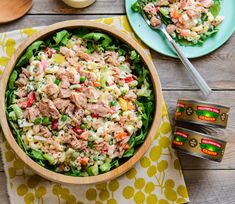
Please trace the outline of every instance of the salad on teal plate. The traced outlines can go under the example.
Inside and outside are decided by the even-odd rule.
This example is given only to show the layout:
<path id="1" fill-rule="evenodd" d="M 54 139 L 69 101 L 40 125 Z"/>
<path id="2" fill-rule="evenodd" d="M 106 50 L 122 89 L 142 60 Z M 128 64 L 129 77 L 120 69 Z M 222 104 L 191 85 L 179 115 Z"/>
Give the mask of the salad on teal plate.
<path id="1" fill-rule="evenodd" d="M 188 58 L 196 58 L 207 54 L 215 50 L 228 40 L 228 38 L 234 33 L 235 24 L 233 20 L 235 17 L 233 10 L 235 7 L 235 1 L 231 0 L 221 1 L 223 0 L 134 0 L 130 1 L 126 1 L 126 9 L 128 18 L 131 25 L 136 34 L 140 37 L 141 40 L 154 50 L 165 55 L 173 57 L 178 57 L 167 40 L 160 31 L 152 30 L 145 22 L 141 14 L 141 10 L 143 10 L 149 19 L 151 24 L 154 26 L 160 25 L 161 23 L 165 24 L 167 31 L 178 44 Z"/>

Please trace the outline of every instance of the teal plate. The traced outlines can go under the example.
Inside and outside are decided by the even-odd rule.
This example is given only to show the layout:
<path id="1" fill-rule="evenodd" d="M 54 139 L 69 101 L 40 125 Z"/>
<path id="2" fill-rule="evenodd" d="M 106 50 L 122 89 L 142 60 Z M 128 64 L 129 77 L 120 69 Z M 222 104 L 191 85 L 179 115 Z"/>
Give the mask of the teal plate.
<path id="1" fill-rule="evenodd" d="M 219 32 L 212 36 L 208 38 L 202 46 L 191 46 L 185 47 L 179 45 L 181 49 L 185 54 L 189 58 L 195 58 L 200 57 L 209 53 L 215 50 L 225 43 L 233 33 L 235 29 L 235 0 L 222 0 L 222 4 L 221 9 L 219 15 L 226 17 L 219 27 Z M 171 47 L 164 35 L 159 31 L 155 31 L 150 28 L 145 22 L 141 15 L 132 11 L 131 6 L 136 0 L 126 0 L 125 3 L 127 16 L 131 26 L 136 34 L 144 43 L 154 50 L 164 55 L 172 57 L 177 58 L 177 55 Z"/>

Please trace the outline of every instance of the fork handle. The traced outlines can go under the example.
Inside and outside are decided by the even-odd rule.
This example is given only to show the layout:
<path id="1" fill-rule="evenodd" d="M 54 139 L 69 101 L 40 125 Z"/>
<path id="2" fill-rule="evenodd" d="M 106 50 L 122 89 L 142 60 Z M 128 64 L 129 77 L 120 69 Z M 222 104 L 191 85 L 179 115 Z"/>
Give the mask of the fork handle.
<path id="1" fill-rule="evenodd" d="M 197 85 L 200 89 L 203 94 L 206 98 L 213 92 L 207 83 L 200 74 L 197 70 L 187 58 L 184 54 L 179 47 L 168 33 L 165 28 L 162 28 L 161 30 L 165 35 L 171 44 L 174 48 L 178 56 L 193 79 Z"/>

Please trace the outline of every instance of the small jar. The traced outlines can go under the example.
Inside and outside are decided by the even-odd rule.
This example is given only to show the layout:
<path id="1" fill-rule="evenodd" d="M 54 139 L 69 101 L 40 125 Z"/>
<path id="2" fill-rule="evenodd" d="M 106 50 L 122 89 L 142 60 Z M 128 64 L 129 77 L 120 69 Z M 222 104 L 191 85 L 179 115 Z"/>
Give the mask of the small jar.
<path id="1" fill-rule="evenodd" d="M 96 1 L 94 0 L 63 0 L 63 2 L 69 6 L 76 8 L 82 8 L 87 7 L 94 3 Z"/>

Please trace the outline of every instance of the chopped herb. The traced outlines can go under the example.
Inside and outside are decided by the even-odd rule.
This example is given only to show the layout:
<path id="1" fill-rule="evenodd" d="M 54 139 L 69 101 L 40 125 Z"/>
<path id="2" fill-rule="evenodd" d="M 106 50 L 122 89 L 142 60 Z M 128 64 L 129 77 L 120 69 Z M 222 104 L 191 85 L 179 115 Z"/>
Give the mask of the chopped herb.
<path id="1" fill-rule="evenodd" d="M 62 80 L 57 79 L 53 82 L 57 85 L 59 85 L 61 81 Z"/>
<path id="2" fill-rule="evenodd" d="M 42 119 L 41 118 L 37 118 L 34 120 L 34 124 L 37 125 L 41 123 L 42 121 Z"/>
<path id="3" fill-rule="evenodd" d="M 87 127 L 87 125 L 83 123 L 83 124 L 80 125 L 81 130 L 82 129 L 86 129 Z"/>
<path id="4" fill-rule="evenodd" d="M 82 76 L 80 78 L 80 83 L 84 83 L 86 81 L 86 77 Z"/>
<path id="5" fill-rule="evenodd" d="M 88 143 L 88 147 L 93 148 L 94 142 L 93 141 L 89 141 Z"/>
<path id="6" fill-rule="evenodd" d="M 112 100 L 111 102 L 110 100 L 110 106 L 116 106 L 117 102 Z"/>
<path id="7" fill-rule="evenodd" d="M 61 121 L 65 122 L 67 120 L 68 116 L 66 115 L 62 115 L 61 117 Z"/>
<path id="8" fill-rule="evenodd" d="M 52 122 L 50 122 L 50 118 L 48 117 L 44 117 L 42 120 L 42 124 L 44 125 L 48 125 Z"/>
<path id="9" fill-rule="evenodd" d="M 127 92 L 126 90 L 122 90 L 121 94 L 123 95 L 121 96 L 125 96 Z"/>

